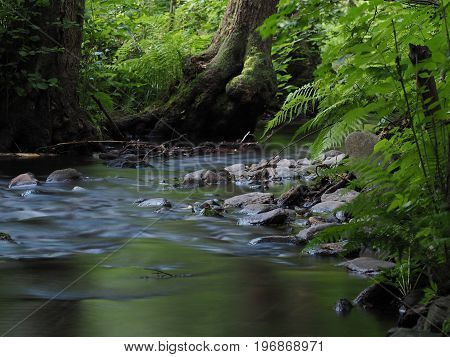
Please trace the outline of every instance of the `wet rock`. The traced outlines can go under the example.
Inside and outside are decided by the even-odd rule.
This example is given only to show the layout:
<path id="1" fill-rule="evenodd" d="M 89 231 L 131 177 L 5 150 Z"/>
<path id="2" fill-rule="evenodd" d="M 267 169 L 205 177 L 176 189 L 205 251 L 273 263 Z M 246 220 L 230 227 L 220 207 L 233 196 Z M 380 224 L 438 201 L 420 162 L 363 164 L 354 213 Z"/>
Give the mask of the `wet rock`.
<path id="1" fill-rule="evenodd" d="M 46 182 L 49 183 L 62 183 L 69 182 L 78 181 L 83 179 L 83 175 L 78 171 L 74 169 L 70 168 L 66 169 L 53 171 L 47 178 Z"/>
<path id="2" fill-rule="evenodd" d="M 261 178 L 264 180 L 274 180 L 277 178 L 277 174 L 275 169 L 271 167 L 267 167 L 263 169 L 261 173 Z"/>
<path id="3" fill-rule="evenodd" d="M 358 132 L 354 132 L 348 135 L 345 141 L 346 152 L 350 157 L 359 158 L 364 158 L 368 157 L 373 153 L 374 147 L 378 141 L 378 137 L 374 134 L 369 132 L 364 132 L 360 131 Z"/>
<path id="4" fill-rule="evenodd" d="M 290 244 L 294 245 L 297 244 L 297 240 L 293 237 L 289 236 L 269 236 L 267 237 L 262 237 L 254 239 L 249 242 L 249 245 L 272 244 Z"/>
<path id="5" fill-rule="evenodd" d="M 32 173 L 26 173 L 19 175 L 12 179 L 7 187 L 11 188 L 23 186 L 34 186 L 38 184 L 38 180 L 36 179 Z"/>
<path id="6" fill-rule="evenodd" d="M 340 151 L 336 150 L 328 150 L 321 155 L 321 159 L 324 160 L 328 158 L 330 158 L 338 156 L 343 154 L 346 155 Z"/>
<path id="7" fill-rule="evenodd" d="M 339 163 L 345 159 L 346 155 L 344 154 L 340 154 L 340 155 L 327 158 L 321 163 L 324 165 L 333 167 L 339 164 Z"/>
<path id="8" fill-rule="evenodd" d="M 292 211 L 279 208 L 268 212 L 257 214 L 244 218 L 240 219 L 238 224 L 241 225 L 282 225 L 286 223 L 292 215 Z"/>
<path id="9" fill-rule="evenodd" d="M 215 199 L 211 200 L 208 200 L 202 203 L 196 202 L 193 206 L 193 212 L 198 214 L 202 216 L 211 217 L 223 217 L 223 214 L 222 214 L 224 210 L 219 200 Z"/>
<path id="10" fill-rule="evenodd" d="M 295 168 L 297 166 L 297 162 L 295 160 L 285 159 L 281 159 L 277 164 L 277 168 L 282 167 L 291 168 Z"/>
<path id="11" fill-rule="evenodd" d="M 327 223 L 325 219 L 325 218 L 314 216 L 312 216 L 308 218 L 308 221 L 311 226 L 320 224 Z"/>
<path id="12" fill-rule="evenodd" d="M 307 158 L 305 158 L 297 160 L 296 165 L 299 166 L 310 166 L 312 165 L 312 161 Z"/>
<path id="13" fill-rule="evenodd" d="M 194 172 L 186 174 L 183 180 L 183 185 L 192 186 L 200 186 L 205 184 L 209 185 L 221 183 L 229 181 L 231 178 L 230 174 L 224 170 L 215 171 L 211 170 L 199 170 Z"/>
<path id="14" fill-rule="evenodd" d="M 23 192 L 22 191 L 21 196 L 25 198 L 30 197 L 34 195 L 38 194 L 41 192 L 38 190 L 27 190 Z"/>
<path id="15" fill-rule="evenodd" d="M 354 199 L 359 195 L 359 192 L 353 190 L 349 190 L 344 188 L 341 188 L 332 193 L 327 194 L 323 194 L 321 197 L 321 202 L 333 201 L 346 202 L 346 203 L 350 202 Z"/>
<path id="16" fill-rule="evenodd" d="M 439 332 L 442 330 L 443 324 L 446 320 L 450 319 L 450 295 L 438 298 L 430 304 L 426 318 L 420 317 L 418 324 L 418 328 L 423 331 Z"/>
<path id="17" fill-rule="evenodd" d="M 377 274 L 383 270 L 387 269 L 391 269 L 396 266 L 394 263 L 386 261 L 376 259 L 368 257 L 360 257 L 355 259 L 341 263 L 340 262 L 339 266 L 344 266 L 349 270 L 361 274 L 373 275 Z"/>
<path id="18" fill-rule="evenodd" d="M 293 222 L 293 225 L 304 228 L 305 227 L 307 227 L 309 223 L 308 220 L 301 218 L 303 219 L 298 219 Z"/>
<path id="19" fill-rule="evenodd" d="M 342 202 L 336 201 L 326 201 L 317 204 L 311 207 L 310 210 L 313 213 L 319 214 L 326 213 L 330 213 L 337 209 L 346 203 Z"/>
<path id="20" fill-rule="evenodd" d="M 75 192 L 86 192 L 88 191 L 84 188 L 79 186 L 74 186 L 76 187 L 73 187 L 72 191 Z"/>
<path id="21" fill-rule="evenodd" d="M 15 243 L 14 239 L 8 234 L 6 233 L 0 232 L 0 241 L 11 242 L 11 243 Z"/>
<path id="22" fill-rule="evenodd" d="M 324 256 L 336 256 L 344 254 L 346 251 L 345 247 L 347 243 L 346 241 L 341 241 L 343 242 L 325 243 L 317 245 L 319 246 L 309 248 L 304 251 L 304 253 L 309 255 Z"/>
<path id="23" fill-rule="evenodd" d="M 316 234 L 325 229 L 339 225 L 335 223 L 322 223 L 324 224 L 320 224 L 312 226 L 299 232 L 296 237 L 301 242 L 307 242 L 311 240 Z"/>
<path id="24" fill-rule="evenodd" d="M 244 207 L 241 211 L 241 213 L 250 214 L 257 214 L 264 213 L 270 211 L 271 211 L 277 208 L 277 206 L 273 204 L 249 204 Z"/>
<path id="25" fill-rule="evenodd" d="M 186 174 L 184 177 L 183 182 L 184 185 L 199 185 L 203 184 L 203 174 L 208 171 L 206 170 L 202 169 L 204 170 L 198 170 L 194 172 Z"/>
<path id="26" fill-rule="evenodd" d="M 350 313 L 353 307 L 352 303 L 348 300 L 344 298 L 345 299 L 339 299 L 336 303 L 334 307 L 335 311 L 338 315 L 346 315 Z"/>
<path id="27" fill-rule="evenodd" d="M 397 311 L 399 305 L 399 301 L 398 297 L 400 294 L 398 290 L 391 286 L 385 284 L 379 283 L 381 284 L 374 284 L 363 290 L 353 301 L 353 305 L 358 305 L 366 309 L 372 309 L 390 312 L 394 312 Z"/>
<path id="28" fill-rule="evenodd" d="M 272 204 L 274 200 L 274 194 L 268 193 L 252 192 L 254 193 L 249 193 L 233 197 L 225 200 L 224 204 L 224 208 L 241 207 L 251 204 Z"/>
<path id="29" fill-rule="evenodd" d="M 388 331 L 387 336 L 390 337 L 441 337 L 442 335 L 438 333 L 435 333 L 427 331 L 421 331 L 414 329 L 410 328 L 406 328 L 398 327 L 397 328 L 393 328 Z"/>
<path id="30" fill-rule="evenodd" d="M 397 325 L 400 327 L 408 328 L 412 328 L 416 326 L 421 316 L 426 316 L 428 311 L 428 309 L 423 305 L 418 305 L 413 307 L 405 309 L 405 312 L 400 315 Z"/>
<path id="31" fill-rule="evenodd" d="M 222 210 L 214 209 L 216 208 L 209 206 L 211 207 L 206 207 L 200 210 L 199 215 L 207 217 L 223 217 Z"/>
<path id="32" fill-rule="evenodd" d="M 349 220 L 349 215 L 344 211 L 339 211 L 335 213 L 335 215 L 336 219 L 340 222 L 347 222 L 345 221 Z"/>
<path id="33" fill-rule="evenodd" d="M 224 170 L 225 170 L 236 179 L 238 179 L 242 177 L 246 177 L 248 174 L 246 170 L 246 166 L 243 164 L 236 164 L 224 168 Z"/>
<path id="34" fill-rule="evenodd" d="M 275 170 L 276 174 L 276 176 L 282 179 L 293 179 L 302 177 L 303 173 L 303 170 L 299 168 L 292 168 L 284 166 L 279 167 L 277 166 Z"/>
<path id="35" fill-rule="evenodd" d="M 141 198 L 143 199 L 139 199 L 134 202 L 137 206 L 142 208 L 147 207 L 172 207 L 172 205 L 167 199 L 163 198 L 157 198 L 147 199 Z"/>
<path id="36" fill-rule="evenodd" d="M 298 204 L 302 199 L 306 191 L 306 187 L 303 185 L 297 185 L 281 195 L 278 199 L 277 202 L 279 206 L 285 207 L 289 207 Z"/>

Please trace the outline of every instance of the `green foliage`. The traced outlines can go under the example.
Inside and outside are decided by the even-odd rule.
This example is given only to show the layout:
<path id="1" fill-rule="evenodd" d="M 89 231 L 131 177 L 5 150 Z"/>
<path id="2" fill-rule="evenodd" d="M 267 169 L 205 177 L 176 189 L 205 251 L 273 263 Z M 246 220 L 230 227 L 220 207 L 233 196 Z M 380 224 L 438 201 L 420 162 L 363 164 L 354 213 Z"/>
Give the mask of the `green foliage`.
<path id="1" fill-rule="evenodd" d="M 422 304 L 426 304 L 438 296 L 438 287 L 436 283 L 432 281 L 431 280 L 430 286 L 424 289 L 424 297 L 421 302 Z"/>
<path id="2" fill-rule="evenodd" d="M 299 121 L 299 127 L 293 139 L 303 134 L 317 132 L 317 137 L 311 147 L 311 155 L 315 156 L 327 149 L 340 148 L 349 133 L 360 130 L 374 131 L 383 137 L 377 145 L 374 156 L 365 160 L 353 160 L 346 162 L 345 166 L 334 170 L 335 174 L 351 171 L 357 173 L 357 180 L 352 182 L 353 187 L 361 191 L 361 195 L 345 208 L 353 217 L 350 223 L 323 231 L 312 244 L 346 238 L 354 248 L 363 245 L 385 252 L 386 257 L 397 262 L 397 267 L 389 277 L 405 294 L 413 288 L 421 272 L 432 278 L 430 267 L 447 263 L 450 223 L 446 194 L 448 190 L 446 176 L 449 140 L 448 106 L 449 92 L 447 76 L 450 51 L 446 24 L 448 13 L 448 1 L 441 2 L 437 6 L 418 4 L 403 1 L 391 2 L 372 0 L 368 1 L 354 1 L 352 6 L 344 3 L 331 18 L 316 16 L 314 20 L 320 23 L 321 63 L 315 73 L 314 82 L 294 91 L 288 95 L 279 113 L 267 124 L 266 133 L 285 123 Z M 424 78 L 429 82 L 435 79 L 439 100 L 426 110 L 429 100 L 422 102 L 423 88 L 418 88 L 417 78 Z M 409 57 L 409 44 L 427 46 L 433 56 L 415 66 Z M 313 118 L 304 122 L 309 109 L 317 111 Z M 274 32 L 273 18 L 266 26 Z"/>
<path id="3" fill-rule="evenodd" d="M 0 51 L 0 86 L 7 93 L 15 93 L 20 96 L 30 95 L 34 91 L 46 90 L 52 87 L 57 87 L 58 83 L 57 78 L 47 78 L 43 76 L 39 67 L 34 64 L 40 56 L 62 50 L 55 46 L 50 47 L 43 45 L 43 38 L 45 37 L 39 28 L 33 24 L 36 16 L 40 16 L 40 11 L 49 5 L 48 0 L 37 0 L 29 2 L 13 0 L 5 0 L 0 3 Z M 65 26 L 61 23 L 54 23 L 53 26 Z"/>
<path id="4" fill-rule="evenodd" d="M 119 114 L 135 113 L 144 110 L 154 102 L 166 96 L 170 90 L 182 77 L 184 60 L 191 55 L 199 52 L 207 47 L 222 15 L 225 0 L 205 1 L 196 1 L 192 0 L 180 1 L 175 14 L 175 20 L 172 28 L 169 7 L 170 1 L 142 0 L 111 1 L 95 0 L 88 0 L 86 8 L 82 63 L 82 75 L 83 79 L 82 102 L 87 109 L 99 117 L 98 109 L 91 98 L 92 93 L 110 110 Z"/>
<path id="5" fill-rule="evenodd" d="M 272 16 L 259 28 L 263 37 L 274 36 L 272 49 L 274 69 L 277 75 L 279 87 L 279 95 L 283 96 L 310 82 L 313 77 L 313 72 L 319 62 L 320 52 L 320 47 L 324 38 L 324 23 L 336 17 L 338 13 L 342 11 L 342 1 L 336 0 L 327 1 L 319 0 L 280 0 L 277 13 Z"/>

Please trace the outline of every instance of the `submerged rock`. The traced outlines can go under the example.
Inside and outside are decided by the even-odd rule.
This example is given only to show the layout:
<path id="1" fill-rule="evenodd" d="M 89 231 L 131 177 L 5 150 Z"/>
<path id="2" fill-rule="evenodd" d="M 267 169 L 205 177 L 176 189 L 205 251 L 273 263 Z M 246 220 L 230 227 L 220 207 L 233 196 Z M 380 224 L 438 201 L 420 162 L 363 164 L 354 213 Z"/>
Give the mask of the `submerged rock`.
<path id="1" fill-rule="evenodd" d="M 165 207 L 169 208 L 173 206 L 172 205 L 167 199 L 163 198 L 154 198 L 150 199 L 139 199 L 134 202 L 138 207 Z"/>
<path id="2" fill-rule="evenodd" d="M 292 211 L 279 208 L 268 212 L 253 215 L 239 220 L 239 225 L 280 225 L 284 224 L 288 221 L 290 216 L 292 215 Z"/>
<path id="3" fill-rule="evenodd" d="M 340 266 L 344 266 L 349 270 L 361 274 L 373 275 L 378 273 L 385 269 L 391 269 L 396 266 L 394 263 L 387 261 L 380 260 L 368 257 L 360 257 L 355 259 L 338 264 Z"/>
<path id="4" fill-rule="evenodd" d="M 239 207 L 243 207 L 250 204 L 272 204 L 274 199 L 273 194 L 269 193 L 252 192 L 254 193 L 249 193 L 233 197 L 225 200 L 224 204 L 224 208 Z"/>
<path id="5" fill-rule="evenodd" d="M 397 311 L 399 304 L 399 298 L 400 294 L 398 290 L 391 286 L 384 284 L 380 283 L 378 284 L 374 284 L 363 290 L 353 301 L 353 305 L 358 305 L 366 309 L 370 309 L 383 310 L 391 312 Z"/>
<path id="6" fill-rule="evenodd" d="M 337 256 L 345 253 L 346 251 L 345 247 L 347 243 L 346 241 L 341 241 L 343 242 L 325 243 L 317 245 L 319 246 L 309 248 L 304 251 L 304 253 L 309 255 L 326 256 Z"/>
<path id="7" fill-rule="evenodd" d="M 310 210 L 313 213 L 319 214 L 326 213 L 330 213 L 334 211 L 346 203 L 342 202 L 336 201 L 326 201 L 317 204 L 311 207 Z"/>
<path id="8" fill-rule="evenodd" d="M 11 243 L 15 243 L 14 239 L 8 234 L 6 233 L 0 232 L 0 241 L 11 242 Z"/>
<path id="9" fill-rule="evenodd" d="M 11 180 L 7 188 L 11 188 L 23 186 L 34 186 L 38 184 L 38 180 L 34 177 L 34 174 L 28 172 L 17 176 Z"/>
<path id="10" fill-rule="evenodd" d="M 295 237 L 289 236 L 268 236 L 266 237 L 262 237 L 254 239 L 249 242 L 249 245 L 270 244 L 290 244 L 294 245 L 298 243 Z"/>
<path id="11" fill-rule="evenodd" d="M 336 303 L 334 307 L 335 310 L 338 315 L 346 315 L 350 313 L 353 307 L 353 304 L 348 300 L 344 298 L 345 299 L 339 299 Z"/>
<path id="12" fill-rule="evenodd" d="M 76 187 L 73 187 L 72 191 L 75 192 L 87 192 L 87 189 L 84 188 L 79 186 L 74 186 Z"/>
<path id="13" fill-rule="evenodd" d="M 337 223 L 325 223 L 321 224 L 318 224 L 310 227 L 299 232 L 296 237 L 301 242 L 307 242 L 311 240 L 316 234 L 325 229 L 338 225 Z"/>
<path id="14" fill-rule="evenodd" d="M 377 136 L 373 133 L 367 132 L 357 131 L 359 132 L 354 132 L 348 135 L 345 141 L 346 152 L 350 157 L 359 158 L 367 158 L 373 153 L 374 147 L 379 140 Z"/>
<path id="15" fill-rule="evenodd" d="M 341 188 L 332 193 L 327 194 L 323 194 L 321 197 L 321 201 L 324 202 L 336 201 L 341 202 L 346 202 L 346 203 L 350 202 L 354 199 L 359 195 L 359 192 L 353 190 L 349 190 L 344 188 Z"/>
<path id="16" fill-rule="evenodd" d="M 219 200 L 214 199 L 212 200 L 208 200 L 202 203 L 197 202 L 192 206 L 193 212 L 198 214 L 202 216 L 211 217 L 223 217 L 223 215 L 222 214 L 224 210 Z"/>
<path id="17" fill-rule="evenodd" d="M 78 171 L 74 169 L 70 168 L 66 169 L 53 171 L 47 178 L 46 182 L 49 183 L 60 183 L 78 181 L 83 179 L 83 175 Z"/>

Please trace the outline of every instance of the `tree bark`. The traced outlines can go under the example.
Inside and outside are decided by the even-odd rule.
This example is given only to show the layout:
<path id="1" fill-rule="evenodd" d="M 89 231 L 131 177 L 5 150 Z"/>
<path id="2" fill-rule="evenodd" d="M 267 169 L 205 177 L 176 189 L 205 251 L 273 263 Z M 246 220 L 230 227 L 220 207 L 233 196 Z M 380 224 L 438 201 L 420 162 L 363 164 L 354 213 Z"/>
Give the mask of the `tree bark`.
<path id="1" fill-rule="evenodd" d="M 50 0 L 47 4 L 33 0 L 26 0 L 22 9 L 11 7 L 11 20 L 7 23 L 5 32 L 0 36 L 3 48 L 0 52 L 0 65 L 2 69 L 0 77 L 0 151 L 26 151 L 66 141 L 92 138 L 95 134 L 93 127 L 89 124 L 87 115 L 79 106 L 78 90 L 84 4 L 84 0 Z M 22 33 L 21 37 L 14 37 L 18 33 Z"/>
<path id="2" fill-rule="evenodd" d="M 225 139 L 230 140 L 241 138 L 249 131 L 254 131 L 258 119 L 264 113 L 266 106 L 273 101 L 276 90 L 276 80 L 271 61 L 271 39 L 263 40 L 257 30 L 266 18 L 275 13 L 277 0 L 230 0 L 221 23 L 208 49 L 201 54 L 187 59 L 184 71 L 184 79 L 166 103 L 142 116 L 128 118 L 120 123 L 122 130 L 136 136 L 147 136 L 152 127 L 151 135 L 153 139 L 165 139 L 185 134 L 187 138 L 193 141 Z"/>

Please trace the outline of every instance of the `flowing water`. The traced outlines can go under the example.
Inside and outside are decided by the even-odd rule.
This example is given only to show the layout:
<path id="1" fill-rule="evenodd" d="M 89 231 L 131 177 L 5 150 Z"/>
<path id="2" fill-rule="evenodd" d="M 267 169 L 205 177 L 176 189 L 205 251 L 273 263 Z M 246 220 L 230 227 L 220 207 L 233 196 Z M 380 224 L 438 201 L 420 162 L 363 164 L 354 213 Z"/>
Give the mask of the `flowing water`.
<path id="1" fill-rule="evenodd" d="M 197 216 L 188 209 L 188 204 L 216 197 L 223 198 L 250 191 L 249 187 L 234 185 L 188 189 L 176 188 L 161 182 L 202 167 L 199 158 L 173 159 L 144 170 L 109 168 L 96 159 L 46 159 L 0 161 L 0 232 L 8 232 L 19 244 L 0 241 L 0 334 L 11 336 L 383 336 L 394 322 L 388 318 L 377 316 L 356 308 L 347 316 L 337 316 L 332 306 L 339 297 L 353 298 L 370 283 L 368 279 L 349 274 L 336 266 L 340 259 L 300 256 L 298 247 L 271 245 L 256 247 L 247 245 L 251 239 L 267 235 L 289 233 L 290 227 L 277 228 L 237 226 L 239 212 L 229 213 L 222 218 Z M 7 189 L 8 181 L 18 174 L 30 171 L 43 181 L 52 170 L 73 167 L 89 178 L 78 185 L 86 191 L 71 191 L 75 185 L 40 185 L 37 192 Z M 172 210 L 157 212 L 157 208 L 137 208 L 132 202 L 141 197 L 165 197 L 174 204 Z M 213 166 L 222 166 L 244 161 L 239 155 L 224 155 L 203 160 Z M 287 186 L 275 186 L 271 191 L 280 192 Z"/>

